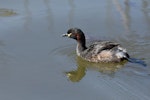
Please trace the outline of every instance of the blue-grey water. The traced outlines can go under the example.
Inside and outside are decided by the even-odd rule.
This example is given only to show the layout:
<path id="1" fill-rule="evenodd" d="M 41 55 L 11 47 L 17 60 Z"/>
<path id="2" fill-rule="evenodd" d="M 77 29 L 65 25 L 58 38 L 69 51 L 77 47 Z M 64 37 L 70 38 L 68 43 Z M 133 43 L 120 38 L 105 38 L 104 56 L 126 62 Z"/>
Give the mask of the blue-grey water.
<path id="1" fill-rule="evenodd" d="M 1 0 L 0 7 L 0 100 L 150 100 L 150 52 L 149 54 L 150 46 L 150 0 L 36 0 Z M 88 41 L 101 39 L 104 40 L 110 40 L 118 42 L 122 44 L 133 58 L 141 59 L 143 61 L 148 65 L 144 68 L 142 65 L 128 62 L 123 62 L 119 64 L 96 64 L 87 62 L 76 56 L 75 49 L 76 45 L 75 41 L 67 38 L 63 38 L 60 36 L 72 27 L 79 27 L 84 31 Z"/>

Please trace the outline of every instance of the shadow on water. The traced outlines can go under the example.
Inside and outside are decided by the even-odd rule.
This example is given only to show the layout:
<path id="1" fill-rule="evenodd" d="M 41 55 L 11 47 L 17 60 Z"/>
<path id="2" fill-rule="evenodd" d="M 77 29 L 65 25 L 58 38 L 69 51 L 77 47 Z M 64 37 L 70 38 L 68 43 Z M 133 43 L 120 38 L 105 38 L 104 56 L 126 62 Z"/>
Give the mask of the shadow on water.
<path id="1" fill-rule="evenodd" d="M 66 76 L 68 77 L 70 81 L 75 82 L 79 82 L 86 74 L 86 70 L 89 69 L 95 70 L 101 73 L 101 74 L 105 74 L 110 76 L 110 77 L 114 76 L 115 72 L 116 72 L 121 68 L 123 68 L 125 63 L 126 63 L 126 61 L 119 63 L 92 63 L 84 60 L 80 57 L 77 56 L 76 58 L 77 68 L 76 70 L 73 70 L 65 72 Z"/>
<path id="2" fill-rule="evenodd" d="M 13 54 L 9 53 L 5 50 L 5 47 L 8 45 L 4 42 L 6 41 L 0 40 L 0 68 L 3 68 L 5 67 L 6 69 L 8 65 L 9 64 L 13 61 L 14 61 L 15 58 Z M 0 70 L 1 71 L 3 70 L 0 69 Z"/>
<path id="3" fill-rule="evenodd" d="M 133 58 L 129 58 L 128 60 L 129 62 L 138 64 L 144 67 L 148 66 L 147 65 L 146 62 L 140 59 Z"/>
<path id="4" fill-rule="evenodd" d="M 30 31 L 33 29 L 30 29 L 31 26 L 34 20 L 33 17 L 36 16 L 42 16 L 39 14 L 35 14 L 37 13 L 33 12 L 30 6 L 30 2 L 32 1 L 29 0 L 24 0 L 23 4 L 24 3 L 25 16 L 25 20 L 24 25 L 26 31 Z M 51 5 L 49 4 L 51 4 L 51 0 L 43 0 L 45 8 L 46 8 L 45 13 L 47 14 L 44 14 L 45 20 L 46 18 L 47 25 L 47 29 L 52 33 L 54 33 L 54 22 L 52 21 L 54 21 L 53 17 L 53 13 L 51 9 Z"/>
<path id="5" fill-rule="evenodd" d="M 53 34 L 54 30 L 53 31 L 54 28 L 53 15 L 53 13 L 51 9 L 51 5 L 49 4 L 51 4 L 51 0 L 44 0 L 44 3 L 47 10 L 46 9 L 47 16 L 46 17 L 48 24 L 48 30 L 52 32 Z"/>
<path id="6" fill-rule="evenodd" d="M 125 27 L 126 33 L 130 33 L 131 31 L 130 26 L 131 28 L 131 22 L 130 24 L 131 20 L 130 16 L 129 12 L 130 14 L 130 9 L 129 0 L 125 0 L 124 4 L 125 2 L 125 10 L 124 10 L 119 2 L 119 0 L 113 0 L 113 2 L 115 6 L 122 18 L 124 27 Z"/>
<path id="7" fill-rule="evenodd" d="M 30 28 L 29 28 L 32 21 L 32 12 L 30 11 L 29 4 L 29 0 L 24 0 L 24 5 L 25 11 L 26 17 L 25 15 L 25 20 L 24 24 L 25 30 L 30 30 Z"/>
<path id="8" fill-rule="evenodd" d="M 150 27 L 149 29 L 150 24 L 150 20 L 149 13 L 150 13 L 149 4 L 150 2 L 145 0 L 142 1 L 142 6 L 143 14 L 145 18 L 145 23 L 146 21 L 148 28 L 147 26 L 147 31 L 148 29 L 150 33 Z"/>
<path id="9" fill-rule="evenodd" d="M 74 0 L 68 0 L 69 4 L 71 8 L 69 12 L 69 13 L 68 17 L 69 15 L 68 21 L 69 27 L 73 27 L 73 20 L 74 16 L 75 8 Z"/>

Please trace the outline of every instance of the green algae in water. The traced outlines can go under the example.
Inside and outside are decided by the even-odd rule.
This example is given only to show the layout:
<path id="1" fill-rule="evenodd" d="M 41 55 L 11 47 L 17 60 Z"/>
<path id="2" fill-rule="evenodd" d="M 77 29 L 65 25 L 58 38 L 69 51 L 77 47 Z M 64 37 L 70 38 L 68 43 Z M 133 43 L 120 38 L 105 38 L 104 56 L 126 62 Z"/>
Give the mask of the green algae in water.
<path id="1" fill-rule="evenodd" d="M 17 13 L 13 10 L 12 9 L 0 8 L 0 17 L 7 17 L 17 15 Z"/>

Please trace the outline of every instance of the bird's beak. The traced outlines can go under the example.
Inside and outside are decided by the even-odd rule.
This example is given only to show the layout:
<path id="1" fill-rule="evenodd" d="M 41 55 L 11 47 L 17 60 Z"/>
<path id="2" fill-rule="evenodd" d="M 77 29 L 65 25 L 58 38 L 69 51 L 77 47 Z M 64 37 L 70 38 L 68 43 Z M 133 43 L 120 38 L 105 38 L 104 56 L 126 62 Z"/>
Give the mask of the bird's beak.
<path id="1" fill-rule="evenodd" d="M 70 34 L 67 33 L 65 34 L 63 34 L 62 37 L 70 37 L 72 33 L 68 33 Z"/>
<path id="2" fill-rule="evenodd" d="M 68 37 L 67 32 L 66 34 L 62 34 L 62 37 Z"/>

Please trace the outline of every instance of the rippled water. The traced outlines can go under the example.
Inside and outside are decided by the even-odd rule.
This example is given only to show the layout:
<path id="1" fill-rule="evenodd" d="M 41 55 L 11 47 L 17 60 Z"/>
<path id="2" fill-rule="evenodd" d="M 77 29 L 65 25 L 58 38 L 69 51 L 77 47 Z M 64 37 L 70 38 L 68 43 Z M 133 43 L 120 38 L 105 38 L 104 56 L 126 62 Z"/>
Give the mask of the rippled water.
<path id="1" fill-rule="evenodd" d="M 92 1 L 82 0 L 40 0 L 36 1 L 32 0 L 3 0 L 0 4 L 0 31 L 1 29 L 0 38 L 0 99 L 3 100 L 57 100 L 61 99 L 62 100 L 93 100 L 91 99 L 100 100 L 149 100 L 150 96 L 150 56 L 149 52 L 150 48 L 150 0 L 106 0 L 102 1 L 96 0 Z M 118 42 L 122 44 L 122 46 L 126 47 L 129 53 L 132 57 L 146 62 L 147 66 L 145 68 L 139 64 L 127 62 L 116 64 L 108 63 L 110 64 L 96 64 L 85 61 L 79 57 L 77 57 L 75 52 L 76 42 L 70 39 L 61 37 L 62 34 L 67 32 L 69 27 L 79 27 L 84 31 L 88 41 L 99 40 L 110 40 Z"/>

